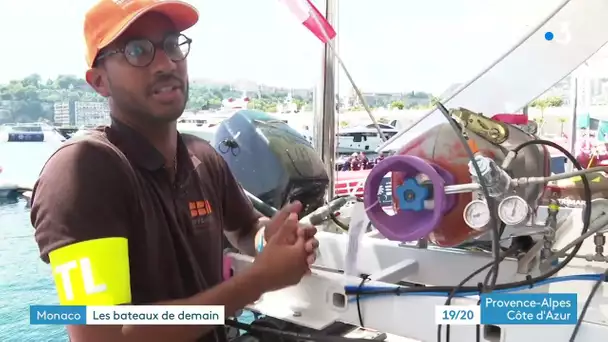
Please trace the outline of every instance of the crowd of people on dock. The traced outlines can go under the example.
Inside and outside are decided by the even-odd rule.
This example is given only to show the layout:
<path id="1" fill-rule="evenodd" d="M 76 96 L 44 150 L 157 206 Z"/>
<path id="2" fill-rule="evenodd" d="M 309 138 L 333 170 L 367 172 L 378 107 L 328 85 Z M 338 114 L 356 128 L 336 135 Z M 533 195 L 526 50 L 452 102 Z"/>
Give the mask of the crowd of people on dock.
<path id="1" fill-rule="evenodd" d="M 338 171 L 356 171 L 372 169 L 375 165 L 386 158 L 386 153 L 382 153 L 377 157 L 373 159 L 368 158 L 365 153 L 361 152 L 357 153 L 355 152 L 340 164 L 338 166 Z"/>

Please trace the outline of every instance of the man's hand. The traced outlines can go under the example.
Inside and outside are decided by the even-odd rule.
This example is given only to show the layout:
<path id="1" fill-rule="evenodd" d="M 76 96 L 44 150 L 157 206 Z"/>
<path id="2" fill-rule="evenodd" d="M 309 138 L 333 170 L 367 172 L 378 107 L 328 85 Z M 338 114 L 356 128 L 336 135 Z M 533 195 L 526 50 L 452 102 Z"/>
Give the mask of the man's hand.
<path id="1" fill-rule="evenodd" d="M 298 200 L 285 206 L 277 213 L 273 217 L 262 222 L 265 226 L 264 235 L 265 241 L 270 241 L 275 234 L 280 230 L 282 225 L 292 214 L 296 216 L 296 222 L 297 220 L 297 215 L 302 211 L 302 204 Z M 314 226 L 298 223 L 298 228 L 296 232 L 290 236 L 287 237 L 289 243 L 295 243 L 298 237 L 302 237 L 305 241 L 305 249 L 308 254 L 307 260 L 310 267 L 315 262 L 316 256 L 316 250 L 319 244 L 315 237 L 317 230 Z"/>
<path id="2" fill-rule="evenodd" d="M 287 206 L 274 216 L 269 224 L 274 225 L 275 233 L 268 241 L 262 252 L 257 256 L 252 266 L 252 270 L 265 292 L 276 290 L 289 286 L 297 284 L 305 274 L 310 272 L 309 260 L 310 254 L 305 247 L 308 243 L 303 233 L 298 233 L 298 215 L 291 210 L 297 209 L 297 206 Z"/>

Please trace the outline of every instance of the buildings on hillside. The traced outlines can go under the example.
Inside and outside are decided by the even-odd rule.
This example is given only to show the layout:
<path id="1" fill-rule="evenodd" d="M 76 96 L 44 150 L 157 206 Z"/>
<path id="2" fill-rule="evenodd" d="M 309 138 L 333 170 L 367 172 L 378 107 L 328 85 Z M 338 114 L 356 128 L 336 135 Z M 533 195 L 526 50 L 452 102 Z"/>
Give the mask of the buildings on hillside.
<path id="1" fill-rule="evenodd" d="M 110 123 L 110 110 L 107 102 L 91 102 L 67 101 L 65 102 L 56 102 L 53 107 L 54 113 L 54 121 L 55 125 L 64 126 L 92 126 L 105 125 Z"/>

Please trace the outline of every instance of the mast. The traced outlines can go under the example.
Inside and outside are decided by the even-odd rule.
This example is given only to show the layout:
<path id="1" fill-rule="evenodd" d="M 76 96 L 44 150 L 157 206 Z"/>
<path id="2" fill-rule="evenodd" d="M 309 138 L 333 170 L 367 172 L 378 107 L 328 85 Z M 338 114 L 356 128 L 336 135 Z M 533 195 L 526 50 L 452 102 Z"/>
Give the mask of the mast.
<path id="1" fill-rule="evenodd" d="M 335 174 L 336 126 L 336 109 L 335 94 L 336 78 L 335 57 L 329 46 L 327 44 L 323 47 L 322 70 L 322 74 L 318 85 L 314 94 L 313 138 L 313 143 L 315 148 L 320 155 L 324 163 L 329 178 L 328 193 L 328 198 L 332 198 L 334 193 Z M 325 9 L 326 19 L 333 27 L 337 29 L 336 25 L 338 13 L 338 0 L 326 0 Z M 335 42 L 333 46 L 338 46 Z"/>

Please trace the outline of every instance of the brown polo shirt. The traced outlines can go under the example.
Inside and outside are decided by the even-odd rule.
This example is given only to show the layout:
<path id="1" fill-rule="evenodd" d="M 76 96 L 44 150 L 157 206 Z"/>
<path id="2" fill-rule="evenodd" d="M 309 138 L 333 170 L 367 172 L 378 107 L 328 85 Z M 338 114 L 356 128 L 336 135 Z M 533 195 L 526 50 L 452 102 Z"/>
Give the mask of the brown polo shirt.
<path id="1" fill-rule="evenodd" d="M 162 155 L 137 132 L 114 120 L 111 126 L 100 129 L 97 138 L 87 137 L 63 146 L 47 162 L 33 191 L 31 218 L 42 259 L 48 263 L 50 252 L 79 242 L 114 237 L 127 238 L 131 304 L 145 304 L 189 297 L 222 282 L 223 230 L 231 231 L 253 228 L 258 216 L 224 161 L 206 141 L 187 135 L 181 135 L 179 139 L 177 161 L 177 174 L 173 183 L 169 178 Z M 223 328 L 218 328 L 217 332 L 201 337 L 201 341 L 225 341 Z M 112 145 L 119 149 L 127 159 L 121 158 Z"/>

